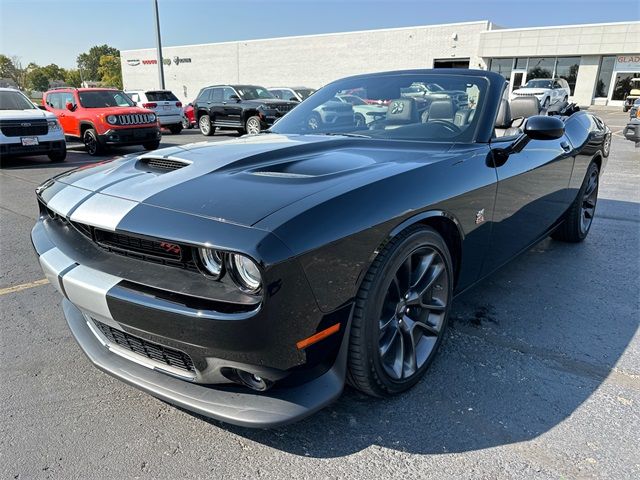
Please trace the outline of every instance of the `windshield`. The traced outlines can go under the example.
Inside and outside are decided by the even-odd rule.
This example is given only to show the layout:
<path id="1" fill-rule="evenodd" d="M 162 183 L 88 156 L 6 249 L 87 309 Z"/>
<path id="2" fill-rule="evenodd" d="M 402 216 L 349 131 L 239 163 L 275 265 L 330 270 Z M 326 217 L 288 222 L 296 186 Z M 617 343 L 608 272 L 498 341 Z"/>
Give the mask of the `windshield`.
<path id="1" fill-rule="evenodd" d="M 304 100 L 313 94 L 316 91 L 313 89 L 294 89 L 295 92 Z"/>
<path id="2" fill-rule="evenodd" d="M 528 88 L 542 88 L 547 89 L 551 88 L 551 80 L 531 80 L 526 83 L 525 87 Z"/>
<path id="3" fill-rule="evenodd" d="M 264 99 L 271 99 L 276 98 L 273 94 L 266 89 L 262 87 L 244 86 L 239 86 L 235 89 L 243 100 Z"/>
<path id="4" fill-rule="evenodd" d="M 147 99 L 150 101 L 178 101 L 178 99 L 172 92 L 168 91 L 156 91 L 152 92 L 146 92 Z"/>
<path id="5" fill-rule="evenodd" d="M 81 105 L 86 108 L 122 107 L 130 107 L 135 106 L 134 102 L 122 91 L 112 90 L 96 90 L 94 91 L 82 91 L 78 94 Z"/>
<path id="6" fill-rule="evenodd" d="M 15 91 L 0 91 L 0 110 L 25 110 L 36 109 L 35 105 L 26 98 L 22 93 Z"/>
<path id="7" fill-rule="evenodd" d="M 347 135 L 383 139 L 447 141 L 472 141 L 481 115 L 475 115 L 475 110 L 483 105 L 488 86 L 486 78 L 467 75 L 447 74 L 407 74 L 399 73 L 371 75 L 346 79 L 335 82 L 319 90 L 276 123 L 270 130 L 275 133 L 310 135 L 318 134 L 329 135 Z M 437 84 L 441 89 L 415 97 L 412 89 L 419 84 L 424 85 Z M 376 105 L 376 108 L 362 108 L 362 105 Z"/>

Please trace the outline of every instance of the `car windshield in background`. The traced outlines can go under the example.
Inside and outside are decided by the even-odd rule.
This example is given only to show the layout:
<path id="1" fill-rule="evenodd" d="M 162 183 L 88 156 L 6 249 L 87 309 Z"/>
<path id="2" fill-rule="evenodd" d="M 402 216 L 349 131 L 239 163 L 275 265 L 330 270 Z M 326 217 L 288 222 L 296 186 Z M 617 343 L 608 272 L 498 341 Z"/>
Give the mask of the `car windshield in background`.
<path id="1" fill-rule="evenodd" d="M 277 98 L 266 89 L 261 87 L 242 86 L 244 87 L 237 87 L 236 90 L 240 96 L 243 100 L 264 99 L 270 99 Z"/>
<path id="2" fill-rule="evenodd" d="M 135 106 L 134 102 L 122 91 L 101 90 L 103 91 L 82 91 L 78 94 L 81 105 L 86 108 L 122 107 L 130 107 Z"/>
<path id="3" fill-rule="evenodd" d="M 346 79 L 335 82 L 319 90 L 276 123 L 270 130 L 275 133 L 290 134 L 306 134 L 343 135 L 382 139 L 468 142 L 473 140 L 480 115 L 474 115 L 485 101 L 489 82 L 485 78 L 466 75 L 446 74 L 381 74 Z"/>
<path id="4" fill-rule="evenodd" d="M 304 100 L 310 96 L 316 91 L 313 89 L 294 89 L 295 92 Z"/>
<path id="5" fill-rule="evenodd" d="M 149 92 L 146 92 L 147 99 L 150 101 L 178 101 L 178 99 L 172 92 L 168 91 L 153 91 Z"/>
<path id="6" fill-rule="evenodd" d="M 0 110 L 27 110 L 36 108 L 24 95 L 18 92 L 6 91 L 0 91 Z"/>
<path id="7" fill-rule="evenodd" d="M 542 88 L 547 89 L 551 88 L 551 81 L 549 80 L 531 80 L 526 83 L 525 87 L 528 88 Z"/>

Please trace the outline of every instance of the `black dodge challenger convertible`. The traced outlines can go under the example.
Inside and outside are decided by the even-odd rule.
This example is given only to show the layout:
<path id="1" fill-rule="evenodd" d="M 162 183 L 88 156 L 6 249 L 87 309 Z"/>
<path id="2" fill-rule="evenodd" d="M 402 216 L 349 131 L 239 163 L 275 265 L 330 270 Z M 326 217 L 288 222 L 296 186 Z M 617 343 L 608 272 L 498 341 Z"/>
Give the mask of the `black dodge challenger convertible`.
<path id="1" fill-rule="evenodd" d="M 567 116 L 541 116 L 536 98 L 507 101 L 505 78 L 495 73 L 470 70 L 415 70 L 356 76 L 331 83 L 300 104 L 265 133 L 226 141 L 168 148 L 77 169 L 52 178 L 36 190 L 41 214 L 31 237 L 46 277 L 63 295 L 63 309 L 71 331 L 90 360 L 100 369 L 165 401 L 209 417 L 244 426 L 267 427 L 298 420 L 326 406 L 340 395 L 345 383 L 379 398 L 399 393 L 419 382 L 443 339 L 453 298 L 546 236 L 575 243 L 587 237 L 595 211 L 599 180 L 608 157 L 611 132 L 599 118 L 582 110 Z M 356 91 L 366 101 L 389 100 L 387 110 L 369 109 L 367 122 L 356 122 L 350 116 L 332 117 L 308 131 L 308 118 L 320 109 L 331 108 L 336 96 Z M 464 102 L 442 95 L 402 96 L 416 84 L 430 85 L 431 90 L 465 92 Z"/>

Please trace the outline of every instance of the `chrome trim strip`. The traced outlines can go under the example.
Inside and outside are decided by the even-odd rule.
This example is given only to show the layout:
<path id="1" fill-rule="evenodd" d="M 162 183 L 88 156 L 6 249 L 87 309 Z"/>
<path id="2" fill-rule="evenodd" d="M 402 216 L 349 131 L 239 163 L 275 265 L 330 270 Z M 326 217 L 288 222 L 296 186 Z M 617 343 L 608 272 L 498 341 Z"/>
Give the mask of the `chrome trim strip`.
<path id="1" fill-rule="evenodd" d="M 71 186 L 67 186 L 53 196 L 51 200 L 47 203 L 47 207 L 54 211 L 56 213 L 64 217 L 66 217 L 72 211 L 74 207 L 93 194 L 93 192 Z"/>
<path id="2" fill-rule="evenodd" d="M 114 231 L 119 223 L 138 203 L 136 202 L 119 198 L 96 193 L 79 206 L 72 214 L 70 218 L 71 221 L 82 223 L 107 230 Z"/>
<path id="3" fill-rule="evenodd" d="M 113 318 L 109 310 L 106 299 L 106 295 L 109 290 L 120 282 L 123 279 L 87 267 L 79 264 L 78 266 L 65 275 L 62 279 L 63 286 L 69 300 L 80 308 L 94 314 L 111 319 Z"/>
<path id="4" fill-rule="evenodd" d="M 103 346 L 113 353 L 145 367 L 189 381 L 194 381 L 197 375 L 189 374 L 181 370 L 145 357 L 125 349 L 111 342 L 98 330 L 93 321 L 85 318 L 87 325 L 92 332 Z"/>

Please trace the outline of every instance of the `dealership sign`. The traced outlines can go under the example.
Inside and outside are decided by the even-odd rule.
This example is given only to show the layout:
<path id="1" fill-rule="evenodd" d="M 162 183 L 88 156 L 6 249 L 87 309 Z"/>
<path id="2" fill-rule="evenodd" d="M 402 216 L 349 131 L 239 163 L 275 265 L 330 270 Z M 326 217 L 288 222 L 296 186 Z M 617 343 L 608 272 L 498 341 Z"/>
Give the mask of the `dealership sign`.
<path id="1" fill-rule="evenodd" d="M 170 66 L 173 62 L 173 64 L 177 65 L 185 63 L 191 63 L 192 59 L 188 57 L 182 57 L 174 56 L 173 59 L 165 58 L 163 60 L 163 64 L 166 66 Z M 127 59 L 126 61 L 129 66 L 148 65 L 157 65 L 157 59 Z"/>
<path id="2" fill-rule="evenodd" d="M 640 55 L 620 55 L 616 57 L 615 71 L 640 71 Z"/>

